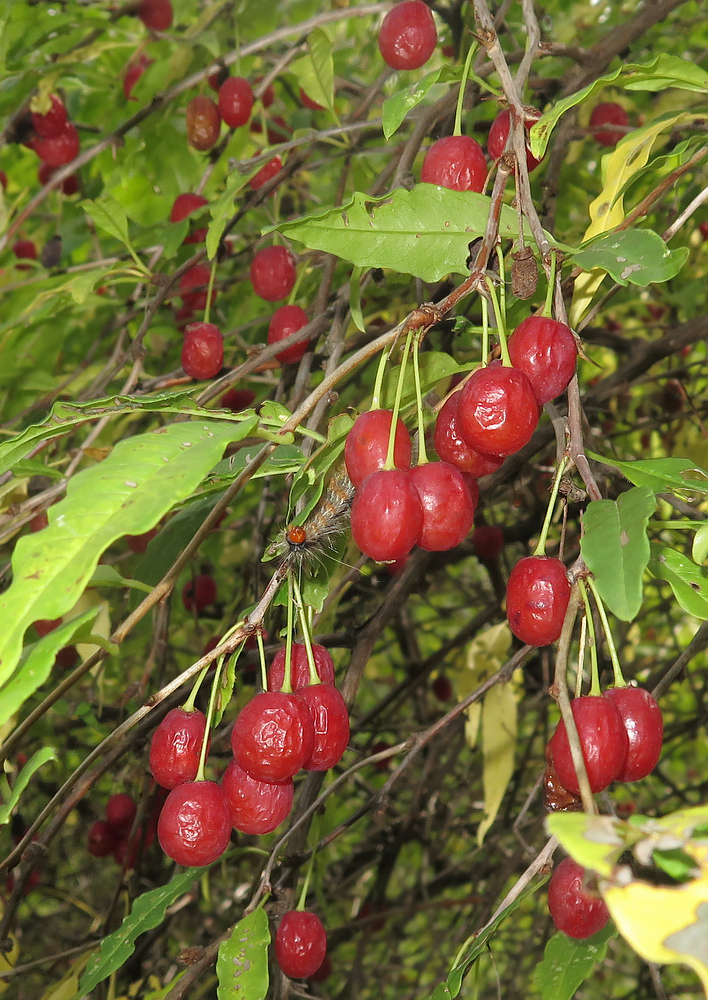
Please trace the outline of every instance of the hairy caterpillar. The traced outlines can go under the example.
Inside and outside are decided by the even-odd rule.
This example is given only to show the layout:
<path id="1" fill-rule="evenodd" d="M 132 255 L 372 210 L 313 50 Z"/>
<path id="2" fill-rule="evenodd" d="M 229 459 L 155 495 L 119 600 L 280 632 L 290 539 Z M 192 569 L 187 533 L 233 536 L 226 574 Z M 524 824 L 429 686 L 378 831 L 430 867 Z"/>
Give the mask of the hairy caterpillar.
<path id="1" fill-rule="evenodd" d="M 346 530 L 355 489 L 343 465 L 331 477 L 320 500 L 302 525 L 289 524 L 284 530 L 282 537 L 270 547 L 269 553 L 282 556 L 285 563 L 295 566 L 327 554 L 327 550 L 333 552 L 336 539 Z"/>

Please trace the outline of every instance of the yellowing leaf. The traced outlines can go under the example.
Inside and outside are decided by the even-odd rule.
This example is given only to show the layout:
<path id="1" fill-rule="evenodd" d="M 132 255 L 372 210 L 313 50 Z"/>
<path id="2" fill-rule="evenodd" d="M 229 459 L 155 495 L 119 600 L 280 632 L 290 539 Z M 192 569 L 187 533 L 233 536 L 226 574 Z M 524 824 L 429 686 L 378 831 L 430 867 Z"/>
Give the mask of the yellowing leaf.
<path id="1" fill-rule="evenodd" d="M 107 640 L 111 633 L 110 610 L 108 601 L 100 596 L 97 591 L 88 588 L 80 597 L 73 609 L 64 617 L 68 620 L 94 608 L 100 608 L 90 632 Z M 91 643 L 77 643 L 76 647 L 82 661 L 86 659 L 99 649 L 98 645 Z"/>
<path id="2" fill-rule="evenodd" d="M 482 712 L 482 728 L 484 769 L 483 776 L 485 816 L 478 829 L 477 837 L 478 845 L 482 844 L 485 835 L 495 819 L 512 775 L 514 766 L 514 756 L 517 734 L 517 693 L 513 682 L 494 686 L 485 696 Z"/>
<path id="3" fill-rule="evenodd" d="M 467 653 L 467 669 L 460 672 L 456 689 L 459 702 L 463 700 L 474 691 L 506 661 L 511 642 L 511 633 L 506 622 L 504 622 L 480 632 L 469 645 Z M 476 743 L 481 713 L 481 702 L 475 702 L 466 710 L 465 737 L 468 744 L 472 749 Z"/>

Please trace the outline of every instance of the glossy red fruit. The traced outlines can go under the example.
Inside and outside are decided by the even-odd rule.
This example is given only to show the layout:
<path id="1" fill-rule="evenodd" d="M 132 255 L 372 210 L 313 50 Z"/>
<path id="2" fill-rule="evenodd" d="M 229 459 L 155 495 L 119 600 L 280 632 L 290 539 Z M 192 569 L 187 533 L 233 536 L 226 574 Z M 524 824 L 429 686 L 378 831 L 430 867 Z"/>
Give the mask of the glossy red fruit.
<path id="1" fill-rule="evenodd" d="M 638 780 L 648 775 L 655 767 L 660 757 L 663 743 L 663 718 L 661 710 L 652 695 L 643 688 L 627 686 L 622 688 L 612 688 L 605 691 L 604 695 L 612 701 L 620 715 L 628 735 L 628 753 L 624 766 L 617 775 L 617 780 L 626 782 Z"/>
<path id="2" fill-rule="evenodd" d="M 586 766 L 590 787 L 593 792 L 599 792 L 608 786 L 624 768 L 628 751 L 628 739 L 626 730 L 618 710 L 611 700 L 602 696 L 585 696 L 574 699 L 571 705 Z M 557 775 L 561 785 L 577 795 L 579 788 L 571 756 L 569 743 L 564 723 L 561 718 L 548 746 L 554 761 Z"/>
<path id="3" fill-rule="evenodd" d="M 506 593 L 507 617 L 511 630 L 522 642 L 538 647 L 549 645 L 559 639 L 571 592 L 571 587 L 566 575 L 566 567 L 559 559 L 543 556 L 531 556 L 520 559 L 513 568 L 509 577 Z"/>
<path id="4" fill-rule="evenodd" d="M 191 782 L 196 778 L 201 750 L 206 728 L 206 719 L 203 713 L 197 710 L 189 712 L 181 708 L 175 708 L 168 713 L 155 730 L 150 744 L 149 765 L 151 773 L 161 787 L 172 789 L 185 782 Z"/>
<path id="5" fill-rule="evenodd" d="M 314 733 L 310 714 L 304 702 L 295 695 L 278 692 L 264 692 L 255 696 L 241 711 L 235 721 L 231 736 L 231 743 L 234 756 L 241 767 L 257 780 L 271 782 L 282 782 L 293 776 L 311 756 L 314 739 Z"/>
<path id="6" fill-rule="evenodd" d="M 266 301 L 275 302 L 287 297 L 295 284 L 296 276 L 295 258 L 284 246 L 271 246 L 261 249 L 255 256 L 250 267 L 250 278 L 255 293 Z"/>
<path id="7" fill-rule="evenodd" d="M 250 187 L 254 190 L 258 189 L 269 181 L 279 173 L 282 167 L 281 156 L 277 155 L 265 163 L 265 165 L 249 180 Z"/>
<path id="8" fill-rule="evenodd" d="M 189 324 L 185 329 L 181 357 L 182 366 L 186 374 L 198 380 L 210 379 L 216 376 L 222 367 L 223 359 L 223 337 L 218 327 L 211 323 L 200 322 Z"/>
<path id="9" fill-rule="evenodd" d="M 352 537 L 362 552 L 379 562 L 392 561 L 405 556 L 418 541 L 423 526 L 423 508 L 417 491 L 408 473 L 395 469 L 375 472 L 368 476 L 357 490 L 352 506 L 351 519 Z"/>
<path id="10" fill-rule="evenodd" d="M 112 853 L 116 846 L 119 835 L 113 827 L 107 822 L 102 820 L 98 820 L 92 824 L 89 830 L 87 848 L 90 854 L 95 857 L 105 857 Z"/>
<path id="11" fill-rule="evenodd" d="M 550 879 L 548 890 L 548 904 L 550 914 L 558 930 L 575 939 L 583 940 L 597 933 L 604 928 L 609 919 L 609 911 L 604 901 L 598 893 L 589 889 L 585 883 L 586 870 L 571 858 L 565 858 L 556 867 Z"/>
<path id="12" fill-rule="evenodd" d="M 285 305 L 278 308 L 272 316 L 269 324 L 267 340 L 269 344 L 277 343 L 296 332 L 308 323 L 307 313 L 300 307 L 296 305 Z M 280 364 L 289 364 L 299 362 L 307 350 L 309 342 L 308 338 L 295 342 L 275 355 Z"/>
<path id="13" fill-rule="evenodd" d="M 154 62 L 142 52 L 138 59 L 129 63 L 126 68 L 123 79 L 123 88 L 124 96 L 129 100 L 138 100 L 131 96 L 134 87 L 147 68 Z"/>
<path id="14" fill-rule="evenodd" d="M 178 222 L 188 217 L 191 213 L 208 205 L 208 200 L 202 196 L 192 193 L 186 192 L 177 196 L 173 204 L 170 215 L 170 222 Z M 186 244 L 194 244 L 206 241 L 207 228 L 201 228 L 186 236 L 183 242 Z"/>
<path id="15" fill-rule="evenodd" d="M 124 793 L 119 793 L 111 796 L 108 800 L 106 807 L 106 821 L 113 829 L 119 833 L 126 833 L 130 829 L 137 812 L 137 807 L 131 795 Z"/>
<path id="16" fill-rule="evenodd" d="M 618 104 L 614 102 L 603 102 L 594 107 L 590 117 L 590 129 L 595 140 L 602 145 L 608 147 L 614 147 L 625 133 L 618 129 L 597 128 L 601 126 L 620 126 L 625 127 L 629 126 L 629 118 L 627 112 Z"/>
<path id="17" fill-rule="evenodd" d="M 437 31 L 432 14 L 428 6 L 420 0 L 404 0 L 396 5 L 386 14 L 379 32 L 378 43 L 380 52 L 387 65 L 397 70 L 407 70 L 416 69 L 424 65 L 431 56 L 437 43 Z"/>
<path id="18" fill-rule="evenodd" d="M 50 138 L 38 138 L 32 142 L 32 148 L 42 161 L 54 167 L 58 167 L 70 162 L 78 155 L 80 147 L 78 132 L 72 122 L 66 122 L 62 130 L 57 135 Z"/>
<path id="19" fill-rule="evenodd" d="M 462 390 L 454 393 L 446 400 L 437 417 L 434 434 L 434 447 L 440 459 L 455 466 L 463 472 L 477 479 L 490 474 L 501 466 L 503 458 L 484 456 L 469 446 L 460 432 L 457 416 Z"/>
<path id="20" fill-rule="evenodd" d="M 64 129 L 67 119 L 67 111 L 61 99 L 56 95 L 51 95 L 51 106 L 48 111 L 42 114 L 36 112 L 32 112 L 32 124 L 38 136 L 42 138 L 54 138 L 60 134 Z"/>
<path id="21" fill-rule="evenodd" d="M 309 978 L 319 969 L 325 958 L 327 947 L 326 932 L 320 919 L 313 913 L 306 911 L 288 911 L 282 918 L 275 937 L 275 951 L 276 959 L 283 973 L 291 978 L 298 979 Z"/>
<path id="22" fill-rule="evenodd" d="M 569 326 L 552 319 L 537 315 L 525 318 L 514 331 L 507 342 L 512 365 L 526 374 L 531 382 L 539 407 L 553 399 L 564 390 L 575 372 L 577 359 L 577 346 Z"/>
<path id="23" fill-rule="evenodd" d="M 230 810 L 225 794 L 219 785 L 211 781 L 183 783 L 171 791 L 161 810 L 157 829 L 159 842 L 165 854 L 177 863 L 184 866 L 203 866 L 211 863 L 220 857 L 228 846 L 232 827 Z"/>
<path id="24" fill-rule="evenodd" d="M 425 155 L 421 171 L 421 182 L 438 185 L 452 190 L 482 192 L 486 178 L 487 166 L 485 155 L 480 145 L 471 137 L 462 135 L 445 137 L 432 144 Z"/>
<path id="25" fill-rule="evenodd" d="M 194 310 L 201 310 L 206 308 L 211 270 L 209 266 L 204 264 L 197 264 L 186 271 L 179 279 L 179 291 L 184 305 Z M 212 302 L 215 296 L 212 292 Z"/>
<path id="26" fill-rule="evenodd" d="M 367 476 L 382 469 L 386 460 L 392 417 L 392 410 L 378 409 L 359 414 L 346 438 L 344 455 L 347 472 L 354 486 L 358 488 Z M 406 470 L 410 467 L 412 449 L 411 438 L 400 416 L 397 420 L 394 444 L 394 464 L 397 469 Z"/>
<path id="27" fill-rule="evenodd" d="M 173 18 L 173 12 L 171 0 L 142 0 L 138 10 L 138 16 L 147 28 L 156 31 L 166 31 L 171 27 Z"/>
<path id="28" fill-rule="evenodd" d="M 315 101 L 301 88 L 299 90 L 299 98 L 302 105 L 313 111 L 321 111 L 326 109 L 321 105 Z"/>
<path id="29" fill-rule="evenodd" d="M 37 260 L 37 251 L 34 242 L 29 240 L 18 240 L 13 246 L 12 250 L 17 259 L 28 259 Z M 29 270 L 28 265 L 15 265 L 18 270 Z"/>
<path id="30" fill-rule="evenodd" d="M 447 676 L 441 674 L 434 679 L 431 686 L 434 695 L 439 701 L 445 703 L 450 701 L 453 696 L 453 690 L 451 682 Z"/>
<path id="31" fill-rule="evenodd" d="M 228 77 L 219 88 L 218 105 L 220 114 L 225 123 L 231 127 L 239 127 L 244 125 L 249 121 L 254 101 L 254 96 L 250 83 L 244 77 Z"/>
<path id="32" fill-rule="evenodd" d="M 189 101 L 186 111 L 186 128 L 188 144 L 199 151 L 205 151 L 211 149 L 219 138 L 221 119 L 218 108 L 212 99 L 205 95 L 197 95 Z"/>
<path id="33" fill-rule="evenodd" d="M 504 151 L 510 130 L 511 113 L 508 108 L 500 111 L 491 125 L 488 136 L 487 147 L 490 157 L 495 161 L 499 159 Z M 533 171 L 541 161 L 535 158 L 530 151 L 528 136 L 526 136 L 526 153 L 527 167 L 529 172 Z M 532 121 L 526 121 L 525 126 L 527 133 L 533 123 Z"/>
<path id="34" fill-rule="evenodd" d="M 310 674 L 305 644 L 293 643 L 292 648 L 291 677 L 291 687 L 294 692 L 310 685 Z M 334 663 L 331 656 L 326 648 L 317 644 L 312 644 L 312 651 L 318 676 L 321 682 L 327 684 L 333 684 L 335 677 Z M 277 651 L 267 672 L 268 691 L 277 691 L 281 690 L 284 678 L 286 646 Z"/>
<path id="35" fill-rule="evenodd" d="M 199 613 L 215 601 L 217 594 L 216 584 L 212 576 L 208 574 L 200 574 L 185 584 L 182 591 L 182 598 L 185 609 L 190 613 L 194 612 Z"/>
<path id="36" fill-rule="evenodd" d="M 470 446 L 484 454 L 502 457 L 515 453 L 529 441 L 537 425 L 539 412 L 533 388 L 527 376 L 521 370 L 493 363 L 474 372 L 462 391 L 457 416 L 460 432 Z"/>
<path id="37" fill-rule="evenodd" d="M 445 462 L 431 462 L 411 469 L 410 477 L 419 495 L 423 511 L 422 527 L 418 542 L 419 546 L 428 551 L 445 551 L 459 544 L 468 534 L 474 519 L 475 503 L 462 473 L 452 465 Z"/>
<path id="38" fill-rule="evenodd" d="M 304 687 L 298 691 L 298 695 L 306 704 L 313 722 L 314 738 L 312 754 L 303 766 L 308 771 L 325 771 L 339 763 L 348 745 L 350 733 L 349 713 L 341 693 L 331 684 L 317 684 Z"/>
<path id="39" fill-rule="evenodd" d="M 294 789 L 292 777 L 281 783 L 271 783 L 257 780 L 240 767 L 236 760 L 231 760 L 221 780 L 221 785 L 229 805 L 233 827 L 240 832 L 251 835 L 260 835 L 272 832 L 287 818 L 292 807 Z"/>
<path id="40" fill-rule="evenodd" d="M 236 413 L 248 408 L 252 405 L 255 399 L 255 393 L 249 389 L 241 389 L 231 388 L 224 393 L 220 400 L 219 405 Z"/>

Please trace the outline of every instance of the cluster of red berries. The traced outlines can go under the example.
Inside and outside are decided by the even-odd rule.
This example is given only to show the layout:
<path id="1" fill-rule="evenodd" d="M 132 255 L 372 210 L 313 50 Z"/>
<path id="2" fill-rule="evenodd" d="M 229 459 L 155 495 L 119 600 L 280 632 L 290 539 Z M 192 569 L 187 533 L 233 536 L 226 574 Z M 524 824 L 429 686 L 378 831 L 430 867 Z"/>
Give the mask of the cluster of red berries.
<path id="1" fill-rule="evenodd" d="M 95 857 L 105 857 L 112 854 L 117 864 L 134 867 L 140 849 L 146 850 L 152 843 L 154 839 L 161 802 L 161 797 L 157 797 L 147 824 L 143 830 L 137 829 L 133 837 L 129 836 L 137 813 L 137 806 L 131 795 L 124 793 L 111 795 L 106 804 L 105 819 L 95 821 L 88 830 L 88 852 Z"/>

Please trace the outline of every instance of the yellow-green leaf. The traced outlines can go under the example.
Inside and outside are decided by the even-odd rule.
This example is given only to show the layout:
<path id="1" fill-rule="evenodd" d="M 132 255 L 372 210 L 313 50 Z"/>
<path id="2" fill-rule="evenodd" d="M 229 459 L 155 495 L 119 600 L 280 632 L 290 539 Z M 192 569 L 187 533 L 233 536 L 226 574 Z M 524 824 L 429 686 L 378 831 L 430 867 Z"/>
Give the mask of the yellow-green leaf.
<path id="1" fill-rule="evenodd" d="M 485 694 L 482 715 L 483 761 L 484 762 L 483 779 L 485 816 L 478 829 L 477 840 L 480 847 L 486 833 L 495 819 L 514 769 L 514 757 L 517 735 L 517 694 L 514 681 L 504 684 L 498 684 Z"/>

